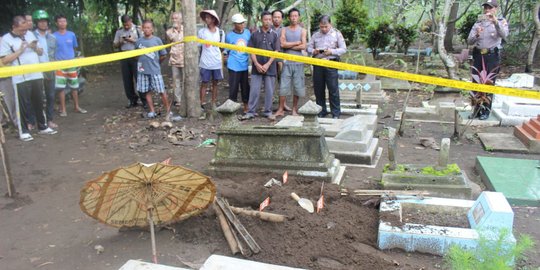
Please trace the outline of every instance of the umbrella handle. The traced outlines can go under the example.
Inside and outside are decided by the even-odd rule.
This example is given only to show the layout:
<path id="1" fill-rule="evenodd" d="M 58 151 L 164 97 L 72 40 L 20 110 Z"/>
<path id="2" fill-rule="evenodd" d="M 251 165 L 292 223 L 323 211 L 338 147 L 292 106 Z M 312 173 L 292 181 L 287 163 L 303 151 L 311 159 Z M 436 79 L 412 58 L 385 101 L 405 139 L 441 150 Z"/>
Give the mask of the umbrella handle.
<path id="1" fill-rule="evenodd" d="M 150 228 L 151 237 L 152 253 L 153 259 L 153 263 L 157 264 L 157 253 L 156 249 L 155 238 L 154 223 L 152 217 L 152 210 L 150 207 L 147 211 L 147 216 Z"/>

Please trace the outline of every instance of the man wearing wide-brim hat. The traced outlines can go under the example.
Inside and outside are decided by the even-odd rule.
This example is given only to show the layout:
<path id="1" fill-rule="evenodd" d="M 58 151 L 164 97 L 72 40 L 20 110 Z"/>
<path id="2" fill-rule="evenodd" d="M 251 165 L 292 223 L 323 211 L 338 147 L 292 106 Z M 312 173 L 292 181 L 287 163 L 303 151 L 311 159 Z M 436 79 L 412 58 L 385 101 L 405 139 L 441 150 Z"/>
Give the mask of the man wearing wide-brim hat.
<path id="1" fill-rule="evenodd" d="M 212 107 L 215 108 L 217 103 L 217 85 L 218 81 L 223 79 L 222 68 L 222 57 L 220 48 L 212 45 L 203 44 L 202 47 L 199 64 L 201 84 L 200 89 L 200 99 L 201 105 L 205 110 L 206 96 L 206 90 L 208 82 L 212 82 L 211 93 L 212 91 L 211 101 Z M 214 10 L 204 10 L 200 12 L 200 16 L 206 25 L 207 26 L 199 30 L 198 34 L 198 38 L 210 41 L 219 42 L 224 42 L 224 33 L 218 26 L 220 23 L 219 17 Z"/>
<path id="2" fill-rule="evenodd" d="M 473 52 L 472 54 L 474 63 L 472 71 L 473 81 L 477 83 L 494 85 L 498 73 L 500 68 L 500 52 L 502 40 L 507 38 L 508 32 L 508 24 L 506 20 L 502 18 L 497 18 L 497 13 L 499 5 L 497 0 L 489 0 L 482 4 L 483 10 L 483 14 L 479 15 L 478 21 L 473 26 L 467 40 L 468 44 L 473 46 Z M 473 92 L 473 104 L 475 108 L 470 118 L 478 117 L 481 121 L 488 118 L 490 113 L 493 94 L 479 93 Z M 479 75 L 484 70 L 492 76 L 487 77 Z"/>

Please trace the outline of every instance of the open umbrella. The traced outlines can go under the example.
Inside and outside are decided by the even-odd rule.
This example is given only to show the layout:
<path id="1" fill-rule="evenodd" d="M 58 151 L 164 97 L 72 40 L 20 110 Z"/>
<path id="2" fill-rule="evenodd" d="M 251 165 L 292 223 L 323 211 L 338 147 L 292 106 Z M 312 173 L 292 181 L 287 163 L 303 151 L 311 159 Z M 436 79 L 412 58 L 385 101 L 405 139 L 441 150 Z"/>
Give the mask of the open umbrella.
<path id="1" fill-rule="evenodd" d="M 159 163 L 150 164 L 136 163 L 130 166 L 119 168 L 103 174 L 99 177 L 86 183 L 81 191 L 80 206 L 83 212 L 103 223 L 116 227 L 150 227 L 152 244 L 153 261 L 157 263 L 154 233 L 154 225 L 164 225 L 188 218 L 205 210 L 214 200 L 216 191 L 215 186 L 208 176 L 182 167 Z"/>

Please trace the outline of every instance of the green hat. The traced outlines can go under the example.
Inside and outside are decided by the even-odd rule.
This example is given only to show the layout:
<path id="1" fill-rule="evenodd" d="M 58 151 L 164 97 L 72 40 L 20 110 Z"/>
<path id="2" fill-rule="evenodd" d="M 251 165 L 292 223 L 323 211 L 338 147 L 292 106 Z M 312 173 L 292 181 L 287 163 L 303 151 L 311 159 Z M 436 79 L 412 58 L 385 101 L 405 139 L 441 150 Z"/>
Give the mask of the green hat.
<path id="1" fill-rule="evenodd" d="M 32 14 L 32 18 L 35 20 L 49 20 L 49 16 L 47 12 L 43 10 L 37 10 Z"/>

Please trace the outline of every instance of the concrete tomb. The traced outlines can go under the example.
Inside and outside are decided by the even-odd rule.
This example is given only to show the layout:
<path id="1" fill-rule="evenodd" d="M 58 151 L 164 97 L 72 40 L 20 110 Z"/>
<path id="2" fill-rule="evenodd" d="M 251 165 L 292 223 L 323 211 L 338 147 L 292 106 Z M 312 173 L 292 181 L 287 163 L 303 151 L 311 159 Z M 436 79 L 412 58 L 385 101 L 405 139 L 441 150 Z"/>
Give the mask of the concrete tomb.
<path id="1" fill-rule="evenodd" d="M 540 161 L 537 159 L 521 159 L 503 158 L 478 156 L 476 160 L 475 168 L 486 187 L 491 190 L 503 193 L 511 204 L 524 206 L 540 206 Z"/>
<path id="2" fill-rule="evenodd" d="M 287 170 L 289 174 L 317 177 L 334 182 L 339 183 L 345 167 L 340 165 L 340 161 L 329 152 L 324 136 L 324 131 L 320 126 L 317 120 L 317 115 L 322 109 L 311 100 L 298 110 L 304 117 L 303 125 L 299 127 L 265 126 L 257 126 L 241 125 L 236 115 L 241 105 L 232 101 L 228 100 L 216 110 L 223 116 L 223 122 L 216 132 L 218 136 L 215 153 L 207 171 L 212 174 L 246 172 L 269 172 L 282 173 Z"/>
<path id="3" fill-rule="evenodd" d="M 380 80 L 377 80 L 375 76 L 370 74 L 365 74 L 353 76 L 350 71 L 338 71 L 338 75 L 340 78 L 338 86 L 340 94 L 341 107 L 343 114 L 376 114 L 378 106 L 377 103 L 383 103 L 387 98 L 386 93 L 382 89 Z M 342 78 L 348 78 L 346 79 L 340 79 Z"/>
<path id="4" fill-rule="evenodd" d="M 469 180 L 464 172 L 455 164 L 448 164 L 450 143 L 450 139 L 446 138 L 442 140 L 438 163 L 430 165 L 426 164 L 398 164 L 395 158 L 397 147 L 395 129 L 389 128 L 389 142 L 388 153 L 389 163 L 384 169 L 381 182 L 384 189 L 411 190 L 427 191 L 432 196 L 449 197 L 463 199 L 470 199 L 472 194 L 471 188 L 469 184 Z"/>
<path id="5" fill-rule="evenodd" d="M 516 241 L 512 233 L 514 214 L 508 202 L 503 194 L 498 192 L 482 192 L 477 201 L 427 197 L 422 199 L 412 196 L 398 196 L 394 199 L 382 200 L 380 207 L 380 219 L 378 233 L 378 247 L 383 250 L 397 248 L 410 252 L 421 252 L 443 256 L 453 244 L 462 248 L 471 249 L 477 248 L 481 237 L 487 240 L 489 244 L 495 243 L 499 238 L 502 230 L 508 231 L 508 235 L 502 242 L 502 249 L 508 249 L 514 246 Z M 419 215 L 424 216 L 425 223 L 407 222 L 407 218 L 413 218 L 420 222 Z M 443 223 L 454 223 L 453 226 Z"/>
<path id="6" fill-rule="evenodd" d="M 372 165 L 376 163 L 376 155 L 383 150 L 378 148 L 378 139 L 374 137 L 374 133 L 377 127 L 377 116 L 373 115 L 356 115 L 343 120 L 339 119 L 317 118 L 324 130 L 326 142 L 328 146 L 330 153 L 334 154 L 342 163 L 355 164 L 361 164 Z M 278 127 L 299 127 L 303 125 L 303 116 L 287 116 L 275 125 Z"/>
<path id="7" fill-rule="evenodd" d="M 532 118 L 525 122 L 521 125 L 514 128 L 514 134 L 528 149 L 530 153 L 535 153 L 540 154 L 540 113 L 536 118 Z"/>

